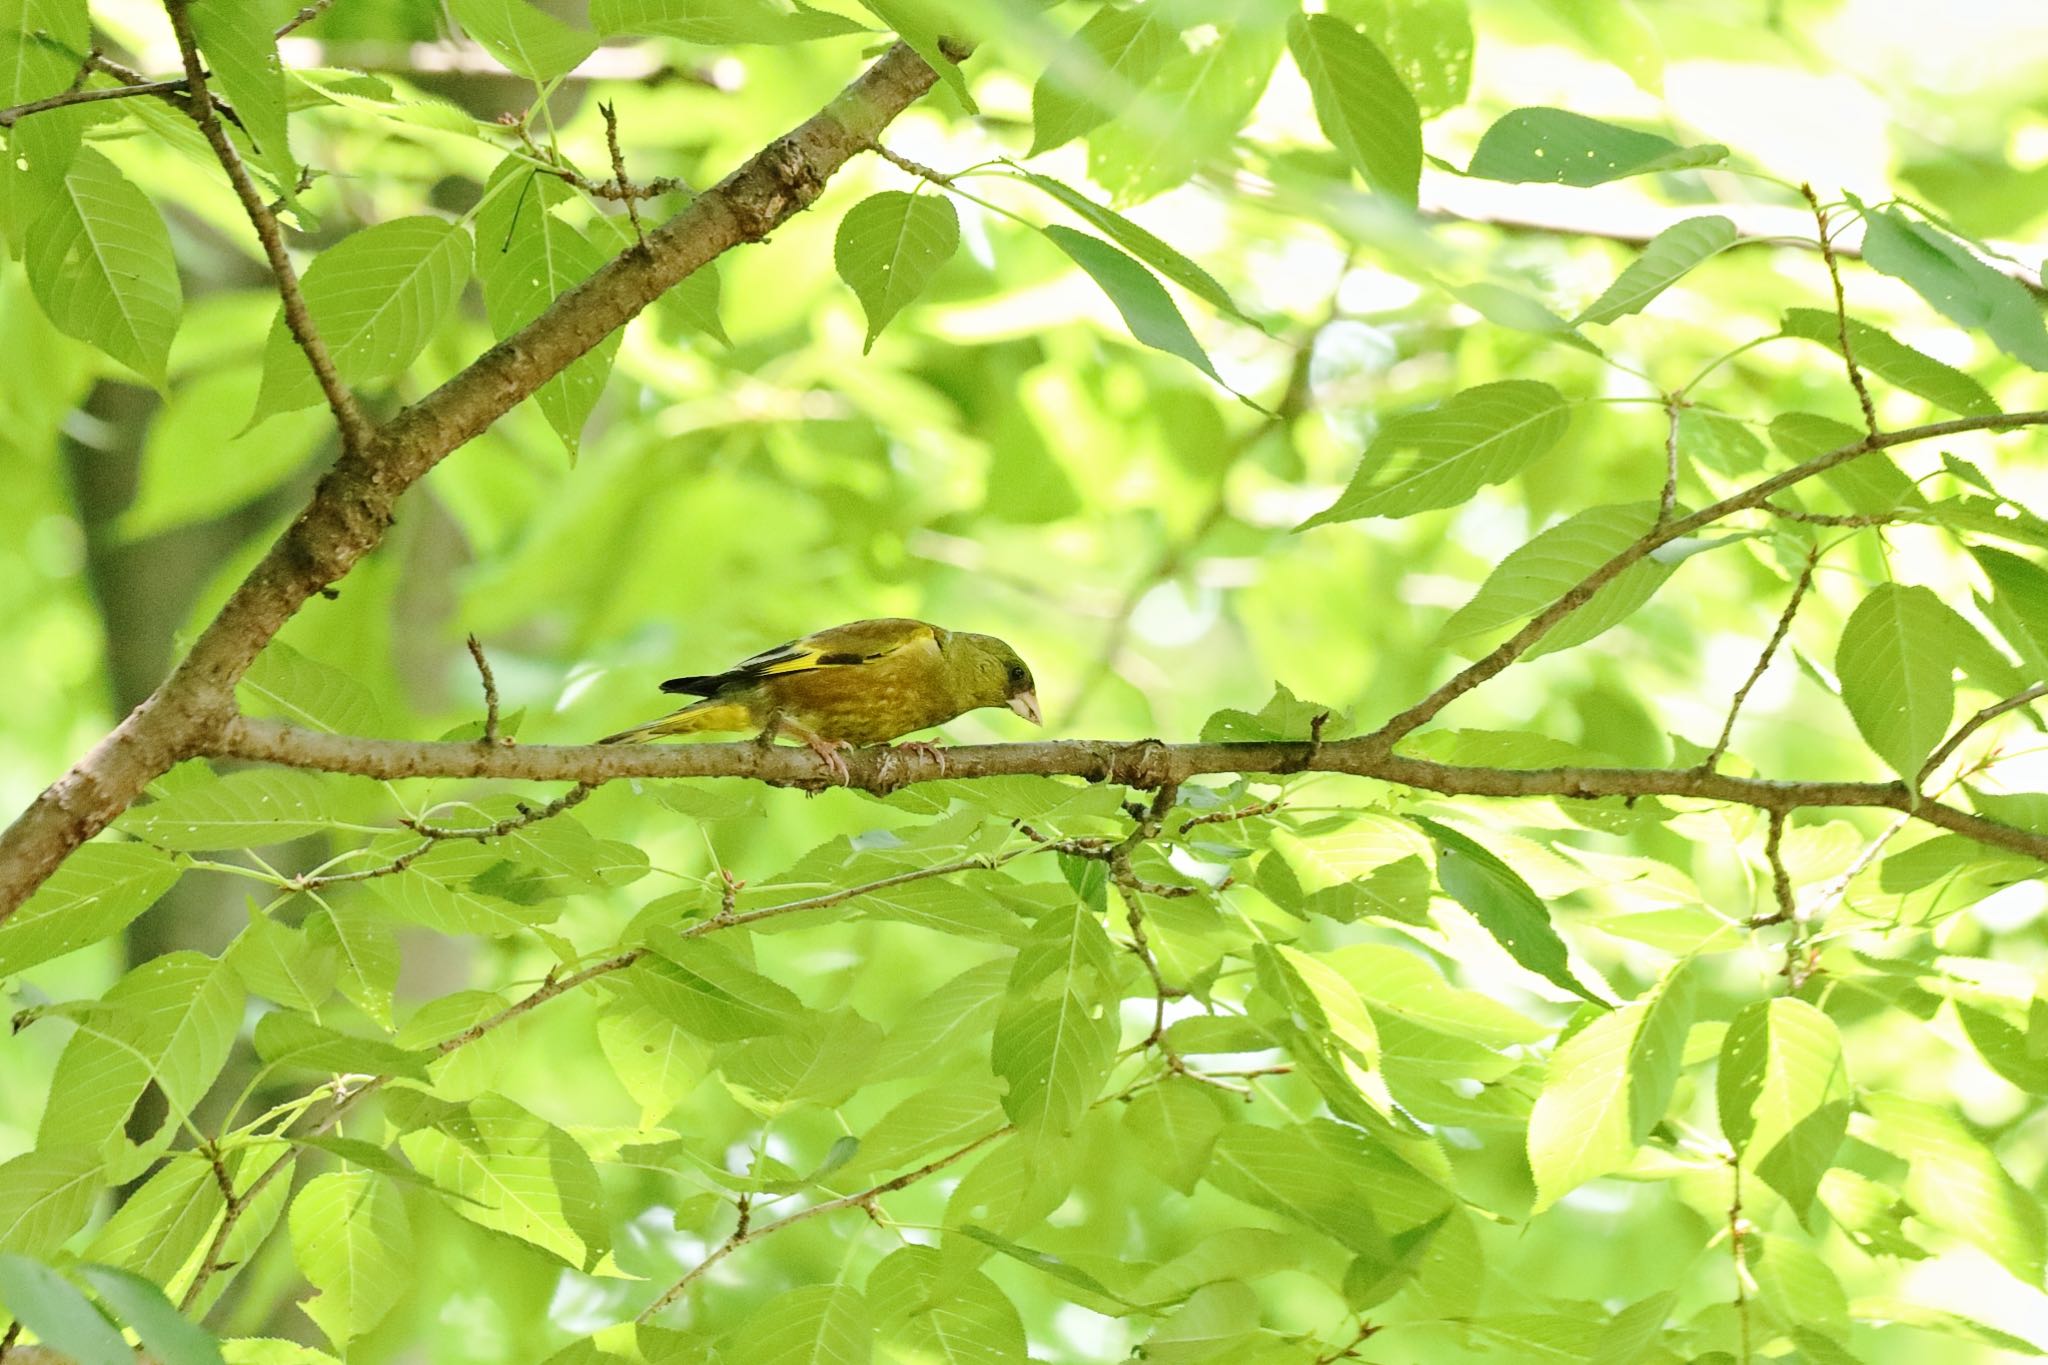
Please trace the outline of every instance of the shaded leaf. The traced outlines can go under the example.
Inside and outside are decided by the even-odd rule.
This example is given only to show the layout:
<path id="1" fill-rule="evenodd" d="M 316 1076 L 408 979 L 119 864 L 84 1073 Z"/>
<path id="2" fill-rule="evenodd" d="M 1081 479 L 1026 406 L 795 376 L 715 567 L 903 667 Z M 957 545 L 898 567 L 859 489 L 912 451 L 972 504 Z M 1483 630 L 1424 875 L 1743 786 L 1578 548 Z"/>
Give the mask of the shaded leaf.
<path id="1" fill-rule="evenodd" d="M 1683 147 L 1663 137 L 1610 124 L 1562 109 L 1533 107 L 1514 110 L 1498 119 L 1482 136 L 1467 173 L 1478 178 L 1516 183 L 1539 182 L 1586 187 L 1634 175 L 1715 165 L 1727 158 L 1728 148 L 1714 143 Z"/>
<path id="2" fill-rule="evenodd" d="M 859 298 L 868 322 L 863 351 L 870 350 L 877 336 L 902 307 L 922 292 L 932 277 L 957 250 L 959 239 L 958 215 L 949 198 L 887 190 L 866 198 L 849 210 L 840 222 L 834 246 L 834 260 L 838 273 Z"/>
<path id="3" fill-rule="evenodd" d="M 1287 45 L 1310 88 L 1318 121 L 1331 143 L 1370 185 L 1412 203 L 1416 200 L 1422 159 L 1420 116 L 1412 93 L 1372 39 L 1331 15 L 1305 15 L 1290 21 Z"/>
<path id="4" fill-rule="evenodd" d="M 1573 320 L 1573 325 L 1613 322 L 1624 316 L 1639 312 L 1654 298 L 1700 264 L 1734 243 L 1738 237 L 1732 221 L 1720 215 L 1705 215 L 1681 221 L 1659 232 L 1596 300 Z"/>

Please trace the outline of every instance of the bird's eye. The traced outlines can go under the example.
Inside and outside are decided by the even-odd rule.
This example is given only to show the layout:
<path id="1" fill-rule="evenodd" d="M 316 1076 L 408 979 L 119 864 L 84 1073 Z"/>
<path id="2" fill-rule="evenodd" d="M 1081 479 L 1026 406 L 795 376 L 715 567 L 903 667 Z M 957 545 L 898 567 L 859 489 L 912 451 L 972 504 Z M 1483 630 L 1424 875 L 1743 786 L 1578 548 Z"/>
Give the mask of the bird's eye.
<path id="1" fill-rule="evenodd" d="M 1020 665 L 1012 665 L 1008 671 L 1008 681 L 1013 685 L 1022 684 L 1026 679 L 1026 672 Z"/>

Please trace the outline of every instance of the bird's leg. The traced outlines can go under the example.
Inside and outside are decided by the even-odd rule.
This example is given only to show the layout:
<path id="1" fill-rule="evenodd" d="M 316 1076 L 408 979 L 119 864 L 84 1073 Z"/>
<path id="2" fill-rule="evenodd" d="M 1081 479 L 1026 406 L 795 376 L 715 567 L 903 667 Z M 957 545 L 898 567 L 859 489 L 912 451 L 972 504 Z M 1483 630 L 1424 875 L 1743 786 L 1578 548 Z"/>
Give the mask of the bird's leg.
<path id="1" fill-rule="evenodd" d="M 800 741 L 819 757 L 829 771 L 841 785 L 850 785 L 850 771 L 844 755 L 854 747 L 843 741 L 830 740 L 819 734 L 784 717 L 777 717 L 777 726 L 780 732 Z"/>
<path id="2" fill-rule="evenodd" d="M 908 740 L 895 746 L 897 750 L 913 752 L 928 760 L 935 765 L 941 778 L 947 774 L 947 761 L 943 749 L 928 741 L 916 740 Z"/>

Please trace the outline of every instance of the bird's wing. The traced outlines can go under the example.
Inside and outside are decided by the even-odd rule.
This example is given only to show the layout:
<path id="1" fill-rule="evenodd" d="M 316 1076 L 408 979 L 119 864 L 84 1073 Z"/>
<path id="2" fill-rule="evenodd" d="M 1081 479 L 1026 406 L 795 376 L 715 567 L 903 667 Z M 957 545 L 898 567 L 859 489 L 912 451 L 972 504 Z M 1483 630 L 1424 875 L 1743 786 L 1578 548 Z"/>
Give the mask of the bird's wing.
<path id="1" fill-rule="evenodd" d="M 948 633 L 932 624 L 905 618 L 880 618 L 839 625 L 774 647 L 747 658 L 721 674 L 668 680 L 662 690 L 710 695 L 724 687 L 813 670 L 869 664 L 903 650 L 924 647 L 936 649 Z"/>

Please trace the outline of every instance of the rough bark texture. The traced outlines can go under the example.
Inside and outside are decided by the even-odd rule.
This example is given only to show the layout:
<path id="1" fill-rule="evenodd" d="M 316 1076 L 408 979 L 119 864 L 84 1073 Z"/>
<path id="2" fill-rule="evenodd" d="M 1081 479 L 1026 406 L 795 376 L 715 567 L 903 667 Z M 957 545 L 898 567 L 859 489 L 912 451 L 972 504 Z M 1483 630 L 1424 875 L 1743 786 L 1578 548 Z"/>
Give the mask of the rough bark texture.
<path id="1" fill-rule="evenodd" d="M 234 715 L 233 686 L 266 643 L 309 598 L 341 577 L 379 542 L 392 520 L 397 499 L 422 475 L 692 272 L 733 246 L 759 240 L 816 199 L 829 178 L 934 83 L 937 74 L 908 47 L 897 43 L 817 115 L 769 145 L 666 224 L 558 299 L 548 311 L 346 453 L 322 479 L 310 503 L 265 555 L 166 681 L 57 782 L 53 783 L 0 836 L 0 920 L 4 920 L 72 852 L 132 803 L 148 783 L 182 758 L 213 749 Z"/>

